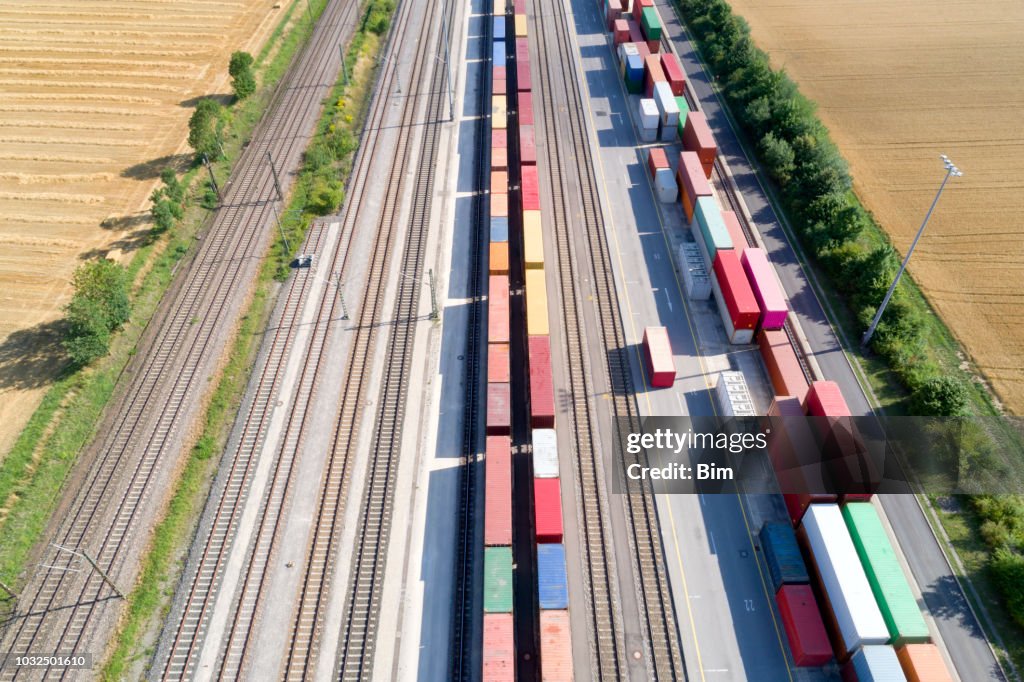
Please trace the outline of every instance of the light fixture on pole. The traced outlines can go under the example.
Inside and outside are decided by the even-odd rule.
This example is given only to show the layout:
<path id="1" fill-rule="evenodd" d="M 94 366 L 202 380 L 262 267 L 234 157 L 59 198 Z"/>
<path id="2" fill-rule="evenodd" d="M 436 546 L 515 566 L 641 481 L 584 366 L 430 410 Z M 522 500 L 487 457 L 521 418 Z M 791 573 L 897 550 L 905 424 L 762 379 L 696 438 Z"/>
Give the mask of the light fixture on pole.
<path id="1" fill-rule="evenodd" d="M 946 185 L 951 177 L 959 177 L 963 175 L 962 171 L 951 161 L 947 155 L 941 153 L 940 157 L 946 170 L 946 174 L 924 219 L 893 281 L 875 315 L 870 326 L 862 337 L 861 345 L 866 347 L 870 341 L 891 298 L 906 268 L 915 248 L 919 241 Z"/>

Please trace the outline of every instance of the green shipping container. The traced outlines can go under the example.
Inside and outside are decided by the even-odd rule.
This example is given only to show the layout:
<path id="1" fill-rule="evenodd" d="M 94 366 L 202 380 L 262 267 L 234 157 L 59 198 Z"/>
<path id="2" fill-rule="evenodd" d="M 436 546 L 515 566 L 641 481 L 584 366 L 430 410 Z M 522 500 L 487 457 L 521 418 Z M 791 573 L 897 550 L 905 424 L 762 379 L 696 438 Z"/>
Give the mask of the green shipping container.
<path id="1" fill-rule="evenodd" d="M 682 138 L 689 109 L 688 102 L 684 96 L 678 96 L 674 98 L 680 111 L 680 115 L 677 127 L 680 139 Z"/>
<path id="2" fill-rule="evenodd" d="M 649 40 L 661 40 L 662 28 L 657 12 L 654 7 L 647 7 L 643 9 L 641 17 L 641 24 L 644 36 Z"/>
<path id="3" fill-rule="evenodd" d="M 911 643 L 923 643 L 931 641 L 927 626 L 880 519 L 873 505 L 867 502 L 844 504 L 842 513 L 891 637 L 891 643 L 895 646 Z"/>
<path id="4" fill-rule="evenodd" d="M 484 610 L 488 613 L 511 613 L 513 605 L 512 554 L 510 547 L 485 547 L 484 552 Z"/>
<path id="5" fill-rule="evenodd" d="M 721 212 L 714 198 L 710 196 L 702 196 L 697 199 L 695 214 L 695 220 L 708 254 L 709 260 L 713 262 L 718 251 L 724 249 L 730 249 L 734 248 L 728 229 L 725 225 Z M 709 262 L 708 269 L 712 268 Z"/>

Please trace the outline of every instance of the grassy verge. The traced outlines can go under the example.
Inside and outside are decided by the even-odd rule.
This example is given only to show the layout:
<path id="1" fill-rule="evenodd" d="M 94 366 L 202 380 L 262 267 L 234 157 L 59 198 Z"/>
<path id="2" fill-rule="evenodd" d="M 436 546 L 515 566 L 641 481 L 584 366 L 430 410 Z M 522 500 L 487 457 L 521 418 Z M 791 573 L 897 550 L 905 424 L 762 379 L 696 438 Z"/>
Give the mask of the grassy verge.
<path id="1" fill-rule="evenodd" d="M 110 355 L 78 371 L 66 371 L 58 377 L 0 467 L 0 581 L 17 589 L 25 581 L 24 568 L 34 546 L 39 542 L 66 478 L 79 453 L 93 437 L 116 384 L 171 281 L 177 266 L 191 248 L 208 215 L 198 204 L 200 168 L 194 167 L 186 171 L 182 180 L 189 187 L 190 201 L 184 217 L 168 233 L 146 237 L 127 265 L 134 282 L 132 322 L 113 340 Z M 296 31 L 310 32 L 307 24 L 285 33 L 284 42 L 270 60 L 259 65 L 262 85 L 258 93 L 236 108 L 224 141 L 225 159 L 217 164 L 215 172 L 225 178 L 270 100 L 273 89 L 300 44 Z M 315 14 L 323 11 L 327 0 L 312 0 Z"/>
<path id="2" fill-rule="evenodd" d="M 243 325 L 230 353 L 231 360 L 220 379 L 207 413 L 203 431 L 187 462 L 172 497 L 167 514 L 156 529 L 138 581 L 128 598 L 128 606 L 115 640 L 115 645 L 103 669 L 102 678 L 113 680 L 137 676 L 153 654 L 160 623 L 167 613 L 189 541 L 193 536 L 218 460 L 214 455 L 222 451 L 234 419 L 262 338 L 262 333 L 275 301 L 270 293 L 287 268 L 292 256 L 279 240 L 270 256 L 263 261 L 254 298 L 243 319 Z M 380 39 L 365 19 L 347 51 L 347 63 L 352 65 L 351 80 L 336 83 L 310 148 L 335 135 L 353 139 L 351 145 L 345 144 L 343 155 L 333 159 L 329 165 L 310 165 L 308 157 L 296 184 L 289 210 L 302 218 L 288 223 L 289 243 L 299 246 L 314 214 L 321 210 L 334 211 L 340 207 L 342 193 L 332 194 L 329 201 L 313 191 L 326 174 L 323 169 L 329 167 L 341 187 L 349 175 L 360 129 L 363 125 L 376 72 L 376 59 L 380 46 Z M 389 0 L 374 0 L 369 5 L 365 16 L 370 17 L 382 7 L 387 7 L 387 17 L 395 6 Z"/>

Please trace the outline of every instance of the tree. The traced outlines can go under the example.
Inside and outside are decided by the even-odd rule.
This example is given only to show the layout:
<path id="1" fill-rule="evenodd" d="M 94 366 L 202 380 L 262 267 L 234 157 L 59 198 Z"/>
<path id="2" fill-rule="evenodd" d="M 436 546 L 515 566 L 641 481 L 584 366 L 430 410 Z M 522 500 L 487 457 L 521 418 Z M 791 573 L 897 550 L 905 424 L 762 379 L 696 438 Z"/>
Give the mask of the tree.
<path id="1" fill-rule="evenodd" d="M 960 379 L 947 375 L 939 375 L 923 381 L 913 392 L 911 398 L 911 406 L 913 414 L 924 416 L 962 416 L 967 414 L 968 399 L 966 386 Z"/>
<path id="2" fill-rule="evenodd" d="M 72 280 L 74 294 L 65 309 L 67 328 L 63 344 L 74 365 L 83 366 L 108 352 L 111 333 L 129 320 L 130 312 L 129 285 L 127 271 L 113 260 L 100 259 L 85 263 L 76 270 Z"/>
<path id="3" fill-rule="evenodd" d="M 243 51 L 236 51 L 231 55 L 228 72 L 232 79 L 232 88 L 238 100 L 242 100 L 253 94 L 256 89 L 256 79 L 252 69 L 254 61 L 252 55 Z"/>
<path id="4" fill-rule="evenodd" d="M 1008 612 L 1018 625 L 1024 626 L 1024 590 L 1020 590 L 1024 582 L 1024 556 L 1007 548 L 998 548 L 994 553 L 991 563 L 991 570 L 996 582 L 1003 594 Z"/>
<path id="5" fill-rule="evenodd" d="M 77 366 L 85 366 L 95 359 L 106 355 L 109 350 L 110 333 L 104 322 L 102 309 L 93 301 L 83 298 L 73 298 L 66 308 L 67 330 L 63 345 L 71 360 Z"/>
<path id="6" fill-rule="evenodd" d="M 221 145 L 220 138 L 223 128 L 223 107 L 217 102 L 210 98 L 204 98 L 198 102 L 189 122 L 189 133 L 188 142 L 200 158 L 204 155 L 211 159 L 221 158 Z"/>
<path id="7" fill-rule="evenodd" d="M 786 140 L 778 137 L 773 132 L 768 132 L 762 139 L 758 147 L 759 153 L 767 168 L 768 173 L 783 187 L 789 182 L 794 168 L 795 156 L 793 150 Z"/>

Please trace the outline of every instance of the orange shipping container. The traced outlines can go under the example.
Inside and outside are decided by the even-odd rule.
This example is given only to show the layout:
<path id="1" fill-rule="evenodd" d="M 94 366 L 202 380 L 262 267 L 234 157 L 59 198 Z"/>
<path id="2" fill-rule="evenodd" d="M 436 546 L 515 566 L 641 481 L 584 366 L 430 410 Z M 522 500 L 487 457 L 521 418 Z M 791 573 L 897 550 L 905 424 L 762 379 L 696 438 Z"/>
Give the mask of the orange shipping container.
<path id="1" fill-rule="evenodd" d="M 494 275 L 508 275 L 509 271 L 509 261 L 508 242 L 490 242 L 489 274 Z"/>
<path id="2" fill-rule="evenodd" d="M 513 627 L 513 615 L 509 613 L 485 613 L 483 628 L 483 675 L 482 679 L 486 682 L 513 682 L 515 675 L 515 661 Z"/>
<path id="3" fill-rule="evenodd" d="M 952 678 L 947 669 L 940 652 L 934 644 L 909 644 L 896 649 L 897 656 L 908 682 L 952 682 Z"/>
<path id="4" fill-rule="evenodd" d="M 508 217 L 508 194 L 492 194 L 490 198 L 491 212 L 491 217 Z"/>
<path id="5" fill-rule="evenodd" d="M 508 173 L 505 171 L 498 171 L 496 170 L 491 172 L 491 191 L 492 195 L 497 194 L 503 194 L 508 192 Z"/>
<path id="6" fill-rule="evenodd" d="M 573 678 L 573 672 L 569 616 L 566 610 L 542 610 L 540 616 L 540 640 L 542 680 L 552 682 L 571 682 Z"/>
<path id="7" fill-rule="evenodd" d="M 510 381 L 510 353 L 509 344 L 505 343 L 490 343 L 488 346 L 488 365 L 487 367 L 488 383 L 506 383 Z"/>
<path id="8" fill-rule="evenodd" d="M 508 161 L 507 148 L 503 147 L 501 148 L 492 148 L 491 163 L 492 170 L 507 170 L 508 166 Z"/>
<path id="9" fill-rule="evenodd" d="M 801 365 L 785 331 L 781 330 L 765 330 L 758 336 L 758 344 L 770 379 L 776 394 L 782 396 L 792 396 L 803 402 L 809 387 Z"/>

